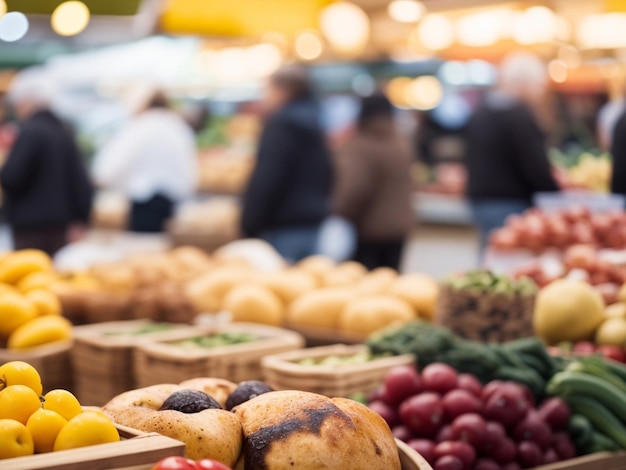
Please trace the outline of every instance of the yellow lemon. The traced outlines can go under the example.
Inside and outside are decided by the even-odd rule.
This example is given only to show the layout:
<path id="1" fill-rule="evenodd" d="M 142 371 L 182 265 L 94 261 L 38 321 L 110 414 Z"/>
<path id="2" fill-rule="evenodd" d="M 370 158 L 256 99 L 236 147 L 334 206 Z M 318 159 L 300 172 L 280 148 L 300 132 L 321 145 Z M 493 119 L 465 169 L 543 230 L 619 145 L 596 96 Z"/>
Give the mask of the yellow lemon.
<path id="1" fill-rule="evenodd" d="M 39 316 L 54 315 L 60 315 L 62 310 L 61 304 L 57 296 L 49 290 L 41 289 L 34 289 L 26 292 L 26 297 L 34 304 Z"/>
<path id="2" fill-rule="evenodd" d="M 15 331 L 16 329 L 37 317 L 37 311 L 34 305 L 22 295 L 6 290 L 0 289 L 0 336 L 7 337 Z"/>
<path id="3" fill-rule="evenodd" d="M 38 396 L 42 394 L 43 389 L 40 375 L 36 369 L 31 365 L 22 361 L 11 361 L 0 366 L 0 390 L 12 385 L 24 385 L 32 389 Z"/>
<path id="4" fill-rule="evenodd" d="M 12 419 L 18 421 L 25 425 L 31 415 L 39 409 L 41 409 L 41 403 L 39 395 L 30 388 L 23 385 L 12 385 L 5 388 L 0 394 L 0 419 Z"/>
<path id="5" fill-rule="evenodd" d="M 83 412 L 82 408 L 77 398 L 69 391 L 61 389 L 56 389 L 48 392 L 44 397 L 43 409 L 55 411 L 68 421 L 72 419 Z"/>
<path id="6" fill-rule="evenodd" d="M 40 409 L 33 413 L 27 422 L 26 426 L 33 440 L 36 453 L 43 453 L 52 452 L 57 436 L 63 427 L 67 424 L 67 420 L 57 413 L 53 411 Z"/>
<path id="7" fill-rule="evenodd" d="M 49 256 L 40 250 L 29 249 L 27 250 L 22 250 L 11 253 L 0 261 L 0 282 L 4 282 L 10 284 L 16 284 L 24 277 L 34 272 L 52 272 L 52 262 Z"/>
<path id="8" fill-rule="evenodd" d="M 12 419 L 0 419 L 0 459 L 4 459 L 32 455 L 34 452 L 34 445 L 33 440 L 25 425 Z"/>
<path id="9" fill-rule="evenodd" d="M 100 413 L 87 411 L 77 416 L 68 422 L 59 433 L 56 439 L 54 447 L 54 451 L 71 449 L 119 441 L 120 439 L 119 433 L 109 418 Z"/>
<path id="10" fill-rule="evenodd" d="M 51 285 L 58 280 L 56 275 L 50 272 L 34 272 L 29 274 L 24 277 L 18 282 L 16 286 L 22 293 L 26 293 L 32 290 L 37 289 L 47 289 Z"/>
<path id="11" fill-rule="evenodd" d="M 8 349 L 25 349 L 71 338 L 72 334 L 72 326 L 70 322 L 62 316 L 53 315 L 36 318 L 21 326 L 14 331 L 8 338 L 7 345 Z"/>

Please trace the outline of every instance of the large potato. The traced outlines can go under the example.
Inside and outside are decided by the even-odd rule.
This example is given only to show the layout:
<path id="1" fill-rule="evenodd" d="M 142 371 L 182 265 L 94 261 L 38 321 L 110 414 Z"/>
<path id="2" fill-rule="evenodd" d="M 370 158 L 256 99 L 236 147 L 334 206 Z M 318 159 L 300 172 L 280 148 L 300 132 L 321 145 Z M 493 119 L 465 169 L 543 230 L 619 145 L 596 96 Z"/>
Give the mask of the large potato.
<path id="1" fill-rule="evenodd" d="M 391 294 L 400 298 L 412 305 L 420 317 L 431 321 L 435 318 L 439 295 L 439 287 L 436 281 L 427 275 L 414 273 L 401 276 L 394 282 L 390 292 Z"/>
<path id="2" fill-rule="evenodd" d="M 354 296 L 353 292 L 344 288 L 323 288 L 305 294 L 293 302 L 288 312 L 287 317 L 288 323 L 295 326 L 324 328 L 333 329 L 337 328 L 340 313 Z"/>
<path id="3" fill-rule="evenodd" d="M 250 322 L 279 326 L 283 323 L 284 308 L 278 296 L 268 289 L 259 285 L 251 284 L 244 284 L 235 287 L 226 295 L 223 305 L 223 309 L 231 314 L 234 321 L 239 322 Z"/>
<path id="4" fill-rule="evenodd" d="M 397 448 L 392 434 L 384 420 L 378 415 L 364 406 L 347 399 L 332 399 L 312 393 L 295 391 L 283 391 L 263 394 L 235 408 L 234 413 L 241 420 L 244 436 L 244 447 L 243 462 L 239 461 L 238 468 L 276 470 L 285 470 L 294 468 L 300 470 L 346 469 L 355 470 L 397 470 L 401 469 Z"/>
<path id="5" fill-rule="evenodd" d="M 341 313 L 339 319 L 339 328 L 351 334 L 368 335 L 376 331 L 390 326 L 406 324 L 416 319 L 414 309 L 406 302 L 398 298 L 390 296 L 378 295 L 380 296 L 360 297 L 353 300 L 347 305 Z"/>
<path id="6" fill-rule="evenodd" d="M 186 294 L 191 300 L 198 313 L 216 313 L 221 311 L 224 297 L 234 286 L 240 283 L 248 281 L 252 275 L 249 269 L 240 267 L 224 267 L 211 272 L 190 282 L 186 288 Z"/>

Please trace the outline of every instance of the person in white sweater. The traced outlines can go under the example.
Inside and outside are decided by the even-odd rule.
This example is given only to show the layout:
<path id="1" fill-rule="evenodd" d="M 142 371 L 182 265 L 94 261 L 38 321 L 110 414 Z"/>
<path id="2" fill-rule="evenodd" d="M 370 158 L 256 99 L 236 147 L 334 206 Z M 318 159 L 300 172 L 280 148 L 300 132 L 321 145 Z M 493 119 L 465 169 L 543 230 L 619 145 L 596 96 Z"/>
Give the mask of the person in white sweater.
<path id="1" fill-rule="evenodd" d="M 197 185 L 198 171 L 197 153 L 194 135 L 192 130 L 182 117 L 172 110 L 164 93 L 153 90 L 148 98 L 143 100 L 146 104 L 130 121 L 96 156 L 92 172 L 94 180 L 99 187 L 115 189 L 126 195 L 131 202 L 129 229 L 134 232 L 155 233 L 163 231 L 164 224 L 173 214 L 174 206 L 193 195 Z"/>

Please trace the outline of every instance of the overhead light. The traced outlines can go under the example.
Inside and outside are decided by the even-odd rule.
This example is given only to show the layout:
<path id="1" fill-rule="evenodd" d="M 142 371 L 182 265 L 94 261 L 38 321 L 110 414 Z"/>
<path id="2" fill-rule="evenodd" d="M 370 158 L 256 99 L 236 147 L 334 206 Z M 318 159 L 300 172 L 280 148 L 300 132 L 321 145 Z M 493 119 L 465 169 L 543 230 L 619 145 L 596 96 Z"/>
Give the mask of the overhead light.
<path id="1" fill-rule="evenodd" d="M 567 80 L 568 76 L 568 68 L 565 62 L 558 60 L 552 60 L 548 66 L 548 72 L 550 77 L 554 82 L 559 83 L 563 83 Z"/>
<path id="2" fill-rule="evenodd" d="M 608 13 L 604 14 L 587 15 L 580 23 L 577 33 L 577 38 L 580 46 L 586 49 L 590 49 L 594 48 L 601 49 L 617 49 L 626 47 L 626 38 L 624 33 L 626 30 L 626 13 Z"/>
<path id="3" fill-rule="evenodd" d="M 406 101 L 410 107 L 421 110 L 431 110 L 438 106 L 443 97 L 443 88 L 441 83 L 435 76 L 425 75 L 417 78 L 407 85 L 404 91 Z"/>
<path id="4" fill-rule="evenodd" d="M 29 28 L 29 23 L 27 17 L 21 12 L 14 11 L 5 14 L 0 20 L 0 40 L 7 42 L 14 42 L 19 40 L 26 35 Z"/>
<path id="5" fill-rule="evenodd" d="M 402 108 L 409 108 L 410 106 L 406 98 L 406 88 L 412 83 L 412 79 L 408 77 L 396 77 L 389 81 L 386 88 L 387 95 L 389 99 L 395 107 Z"/>
<path id="6" fill-rule="evenodd" d="M 582 62 L 581 54 L 576 47 L 569 45 L 565 45 L 560 47 L 558 53 L 557 58 L 561 61 L 566 64 L 567 67 L 571 69 L 576 68 L 580 66 Z"/>
<path id="7" fill-rule="evenodd" d="M 248 65 L 246 51 L 242 48 L 234 47 L 230 47 L 219 50 L 215 57 L 214 68 L 214 73 L 217 80 L 226 83 L 230 83 L 244 80 L 247 76 L 248 70 Z"/>
<path id="8" fill-rule="evenodd" d="M 496 82 L 497 74 L 495 67 L 491 64 L 483 60 L 471 60 L 466 63 L 469 84 L 487 86 L 492 85 Z"/>
<path id="9" fill-rule="evenodd" d="M 318 34 L 312 31 L 305 31 L 297 36 L 295 43 L 295 51 L 297 56 L 304 60 L 311 61 L 320 57 L 323 51 L 323 46 L 322 41 Z"/>
<path id="10" fill-rule="evenodd" d="M 388 6 L 387 11 L 389 16 L 395 21 L 405 23 L 415 23 L 419 21 L 426 12 L 426 8 L 420 1 L 414 0 L 393 0 Z"/>
<path id="11" fill-rule="evenodd" d="M 417 33 L 422 44 L 429 50 L 441 50 L 446 49 L 453 44 L 455 38 L 453 25 L 447 17 L 441 14 L 428 14 L 418 26 Z"/>
<path id="12" fill-rule="evenodd" d="M 462 62 L 456 61 L 448 61 L 443 64 L 439 69 L 438 74 L 441 80 L 448 84 L 453 85 L 462 85 L 468 82 L 468 73 L 466 65 Z"/>
<path id="13" fill-rule="evenodd" d="M 515 25 L 513 37 L 519 44 L 526 45 L 548 43 L 554 40 L 558 32 L 558 21 L 556 16 L 553 11 L 546 7 L 542 6 L 536 6 L 530 8 L 520 15 Z"/>
<path id="14" fill-rule="evenodd" d="M 90 12 L 88 7 L 81 1 L 66 1 L 58 6 L 53 12 L 51 18 L 51 24 L 54 31 L 61 36 L 72 36 L 81 33 L 88 26 L 90 19 Z"/>
<path id="15" fill-rule="evenodd" d="M 273 44 L 266 44 L 268 43 L 255 45 L 246 50 L 247 60 L 250 70 L 258 77 L 267 77 L 276 71 L 280 66 L 282 62 L 282 55 L 280 49 Z"/>
<path id="16" fill-rule="evenodd" d="M 289 46 L 289 42 L 285 34 L 275 31 L 268 31 L 261 36 L 261 42 L 274 45 L 280 50 L 281 54 L 286 55 L 288 52 Z"/>
<path id="17" fill-rule="evenodd" d="M 486 11 L 466 16 L 460 19 L 457 24 L 457 36 L 460 43 L 468 46 L 477 47 L 482 47 L 491 45 L 497 42 L 501 36 L 501 28 L 502 24 L 500 20 L 500 14 L 496 11 Z"/>
<path id="18" fill-rule="evenodd" d="M 352 3 L 341 1 L 330 5 L 323 10 L 320 19 L 320 26 L 322 32 L 332 47 L 339 53 L 353 55 L 361 52 L 366 46 L 369 40 L 370 32 L 370 23 L 368 15 L 358 6 Z"/>

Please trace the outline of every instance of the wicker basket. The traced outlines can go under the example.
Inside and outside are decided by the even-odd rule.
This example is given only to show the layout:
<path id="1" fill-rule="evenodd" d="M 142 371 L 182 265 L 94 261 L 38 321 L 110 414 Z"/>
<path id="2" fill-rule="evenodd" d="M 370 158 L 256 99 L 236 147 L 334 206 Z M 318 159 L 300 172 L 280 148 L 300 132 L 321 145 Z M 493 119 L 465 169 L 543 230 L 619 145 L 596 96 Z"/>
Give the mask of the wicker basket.
<path id="1" fill-rule="evenodd" d="M 261 339 L 247 343 L 206 349 L 182 347 L 167 341 L 152 341 L 143 343 L 135 349 L 134 357 L 136 385 L 142 387 L 162 383 L 178 383 L 195 377 L 212 377 L 221 378 L 236 382 L 262 379 L 261 360 L 264 356 L 303 348 L 304 339 L 296 333 L 283 329 L 255 324 L 239 323 L 228 324 L 203 327 L 203 334 L 229 333 L 249 333 L 257 336 Z M 186 340 L 200 335 L 196 334 L 187 334 Z"/>
<path id="2" fill-rule="evenodd" d="M 487 293 L 472 289 L 455 289 L 444 285 L 441 289 L 439 305 L 438 321 L 460 336 L 471 340 L 487 342 L 505 342 L 517 339 L 521 337 L 533 336 L 532 317 L 535 299 L 534 295 Z"/>
<path id="3" fill-rule="evenodd" d="M 112 322 L 83 326 L 75 328 L 75 341 L 71 354 L 74 373 L 75 391 L 82 403 L 90 405 L 100 406 L 105 404 L 113 397 L 125 391 L 136 388 L 133 366 L 133 350 L 138 343 L 150 340 L 174 340 L 198 332 L 198 328 L 187 325 L 173 325 L 171 330 L 159 331 L 138 336 L 129 334 L 152 323 L 146 320 L 137 320 L 135 321 Z M 122 333 L 118 335 L 110 336 L 111 332 Z"/>
<path id="4" fill-rule="evenodd" d="M 361 364 L 354 364 L 338 367 L 318 365 L 302 365 L 295 362 L 307 358 L 322 358 L 330 356 L 349 356 L 368 351 L 365 345 L 351 346 L 338 345 L 289 352 L 265 357 L 262 362 L 264 379 L 269 385 L 278 390 L 291 390 L 296 389 L 321 394 L 332 397 L 347 397 L 355 393 L 361 392 L 368 393 L 374 391 L 382 382 L 388 370 L 394 366 L 414 364 L 414 356 L 406 355 L 377 359 Z"/>
<path id="5" fill-rule="evenodd" d="M 122 441 L 118 442 L 75 449 L 31 456 L 0 460 L 0 469 L 5 470 L 71 470 L 132 468 L 150 468 L 153 464 L 166 457 L 175 455 L 184 456 L 185 444 L 176 440 L 154 433 L 145 433 L 126 427 L 116 425 Z"/>
<path id="6" fill-rule="evenodd" d="M 12 351 L 4 349 L 0 349 L 0 364 L 12 361 L 23 361 L 28 363 L 37 369 L 41 377 L 44 391 L 60 388 L 72 390 L 73 388 L 70 354 L 72 347 L 72 341 L 62 341 L 39 347 L 21 351 Z"/>
<path id="7" fill-rule="evenodd" d="M 321 328 L 288 324 L 287 328 L 300 334 L 305 338 L 307 347 L 329 346 L 339 344 L 350 344 L 354 345 L 361 344 L 367 339 L 367 335 L 359 335 L 351 334 L 335 329 Z"/>

